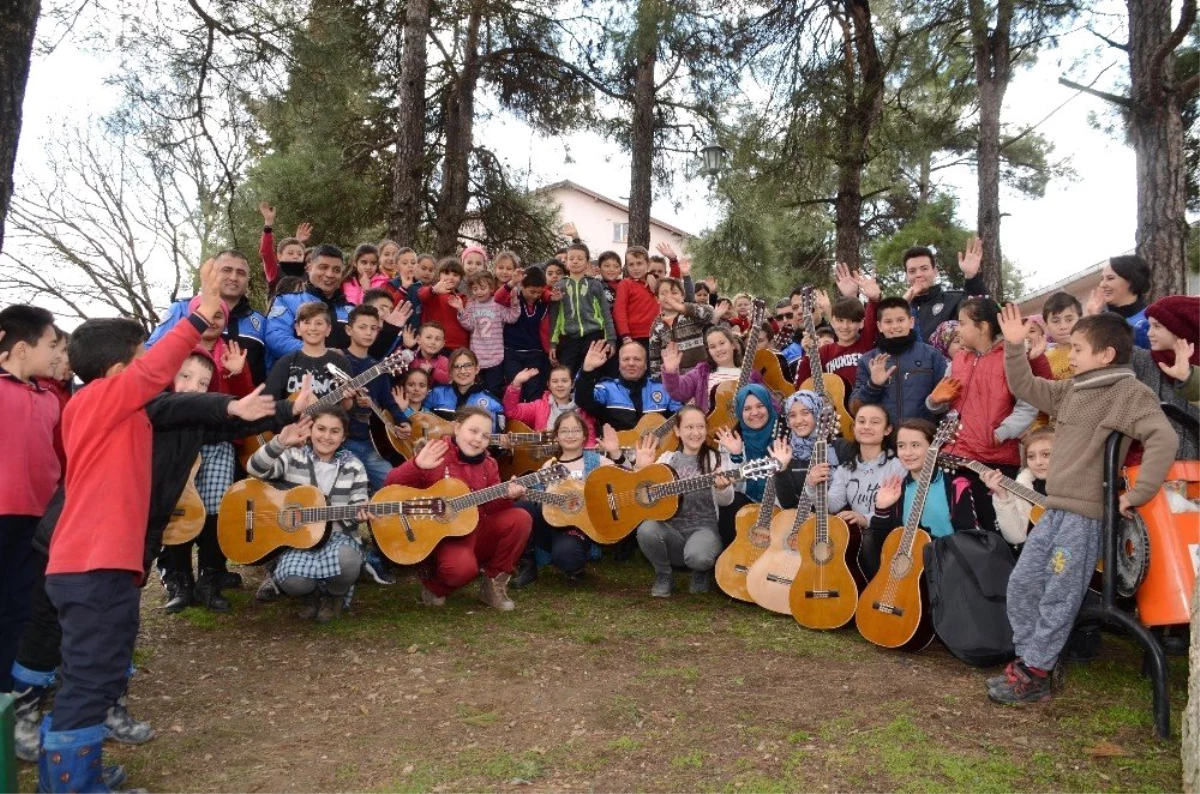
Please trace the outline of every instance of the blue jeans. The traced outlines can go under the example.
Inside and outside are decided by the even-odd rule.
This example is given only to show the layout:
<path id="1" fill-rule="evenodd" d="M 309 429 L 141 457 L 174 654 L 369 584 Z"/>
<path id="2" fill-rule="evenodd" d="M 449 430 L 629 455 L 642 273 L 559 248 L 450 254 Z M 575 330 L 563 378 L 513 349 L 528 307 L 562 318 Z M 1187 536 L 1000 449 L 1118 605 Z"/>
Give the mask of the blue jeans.
<path id="1" fill-rule="evenodd" d="M 345 448 L 355 455 L 364 465 L 369 480 L 369 491 L 372 495 L 382 487 L 387 476 L 392 470 L 392 466 L 376 452 L 370 439 L 347 439 L 344 443 Z"/>

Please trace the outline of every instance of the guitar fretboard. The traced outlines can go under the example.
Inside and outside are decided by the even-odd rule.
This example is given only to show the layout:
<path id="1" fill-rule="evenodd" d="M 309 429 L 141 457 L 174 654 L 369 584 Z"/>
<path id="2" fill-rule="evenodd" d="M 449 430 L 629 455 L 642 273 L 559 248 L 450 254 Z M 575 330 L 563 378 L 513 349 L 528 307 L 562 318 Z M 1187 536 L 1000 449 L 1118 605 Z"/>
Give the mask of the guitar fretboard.
<path id="1" fill-rule="evenodd" d="M 814 508 L 816 519 L 816 538 L 818 543 L 828 543 L 828 518 L 827 501 L 828 479 L 815 486 Z M 815 442 L 810 460 L 810 467 L 826 463 L 826 442 L 823 437 Z"/>
<path id="2" fill-rule="evenodd" d="M 1012 479 L 1002 475 L 999 482 L 1002 487 L 1015 495 L 1032 504 L 1042 507 L 1046 507 L 1046 497 L 1034 490 Z M 991 471 L 988 467 L 977 461 L 963 459 L 954 461 L 956 465 L 967 468 L 981 475 Z"/>
<path id="3" fill-rule="evenodd" d="M 529 474 L 508 482 L 503 482 L 463 496 L 447 500 L 447 504 L 453 512 L 457 512 L 481 505 L 505 496 L 510 484 L 515 483 L 525 487 L 532 485 L 556 481 L 564 478 L 564 475 L 553 469 L 548 469 Z"/>

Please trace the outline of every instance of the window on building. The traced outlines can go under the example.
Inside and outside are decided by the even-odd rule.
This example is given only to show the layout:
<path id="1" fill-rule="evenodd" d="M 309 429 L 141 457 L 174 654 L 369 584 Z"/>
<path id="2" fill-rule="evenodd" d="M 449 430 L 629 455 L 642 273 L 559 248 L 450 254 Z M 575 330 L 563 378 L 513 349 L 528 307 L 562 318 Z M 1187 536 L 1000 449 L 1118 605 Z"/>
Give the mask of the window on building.
<path id="1" fill-rule="evenodd" d="M 614 222 L 613 225 L 613 243 L 624 243 L 627 241 L 628 233 L 628 223 Z"/>

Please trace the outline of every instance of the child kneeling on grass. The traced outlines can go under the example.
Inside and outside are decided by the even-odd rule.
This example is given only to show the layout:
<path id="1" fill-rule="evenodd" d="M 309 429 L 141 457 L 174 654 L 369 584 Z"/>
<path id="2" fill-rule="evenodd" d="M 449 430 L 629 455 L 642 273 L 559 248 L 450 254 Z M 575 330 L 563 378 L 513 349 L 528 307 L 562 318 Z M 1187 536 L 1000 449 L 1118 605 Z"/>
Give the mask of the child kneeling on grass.
<path id="1" fill-rule="evenodd" d="M 1007 586 L 1007 608 L 1017 656 L 1003 674 L 988 680 L 988 697 L 996 703 L 1015 705 L 1044 701 L 1051 697 L 1051 681 L 1099 558 L 1104 508 L 1103 449 L 1111 431 L 1123 432 L 1122 460 L 1132 439 L 1141 442 L 1145 450 L 1136 486 L 1120 496 L 1119 510 L 1127 516 L 1155 495 L 1174 459 L 1178 441 L 1153 392 L 1137 380 L 1129 366 L 1133 345 L 1133 333 L 1122 317 L 1107 312 L 1081 319 L 1071 332 L 1071 365 L 1076 377 L 1062 382 L 1034 377 L 1025 349 L 1026 329 L 1018 308 L 1008 303 L 999 320 L 1005 340 L 1005 372 L 1014 396 L 1059 419 L 1046 484 L 1048 510 L 1028 538 Z"/>

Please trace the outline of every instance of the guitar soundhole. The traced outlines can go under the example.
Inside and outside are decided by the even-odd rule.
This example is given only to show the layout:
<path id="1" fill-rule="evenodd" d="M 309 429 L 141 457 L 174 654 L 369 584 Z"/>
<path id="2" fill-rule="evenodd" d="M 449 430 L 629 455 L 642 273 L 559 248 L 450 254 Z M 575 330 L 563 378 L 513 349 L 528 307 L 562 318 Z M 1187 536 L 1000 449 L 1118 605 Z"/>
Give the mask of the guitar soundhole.
<path id="1" fill-rule="evenodd" d="M 638 484 L 634 492 L 635 499 L 640 506 L 644 508 L 648 508 L 654 505 L 656 500 L 652 499 L 651 489 L 654 484 L 644 482 Z"/>
<path id="2" fill-rule="evenodd" d="M 564 512 L 571 514 L 579 513 L 583 507 L 583 502 L 581 496 L 577 494 L 570 495 L 563 507 Z"/>
<path id="3" fill-rule="evenodd" d="M 798 552 L 798 541 L 797 534 L 793 532 L 788 535 L 785 540 L 785 547 L 792 552 Z"/>
<path id="4" fill-rule="evenodd" d="M 769 532 L 756 528 L 751 530 L 749 540 L 754 547 L 764 549 L 769 546 L 770 538 Z"/>
<path id="5" fill-rule="evenodd" d="M 893 577 L 898 578 L 903 578 L 912 570 L 913 564 L 912 560 L 908 555 L 896 554 L 893 558 L 890 565 L 890 572 Z"/>
<path id="6" fill-rule="evenodd" d="M 819 565 L 827 564 L 832 558 L 832 547 L 830 543 L 823 541 L 815 541 L 811 548 L 811 555 L 814 562 Z"/>
<path id="7" fill-rule="evenodd" d="M 299 505 L 291 504 L 286 504 L 280 512 L 279 525 L 284 531 L 290 532 L 295 531 L 304 525 L 302 518 L 302 512 L 303 508 Z"/>

